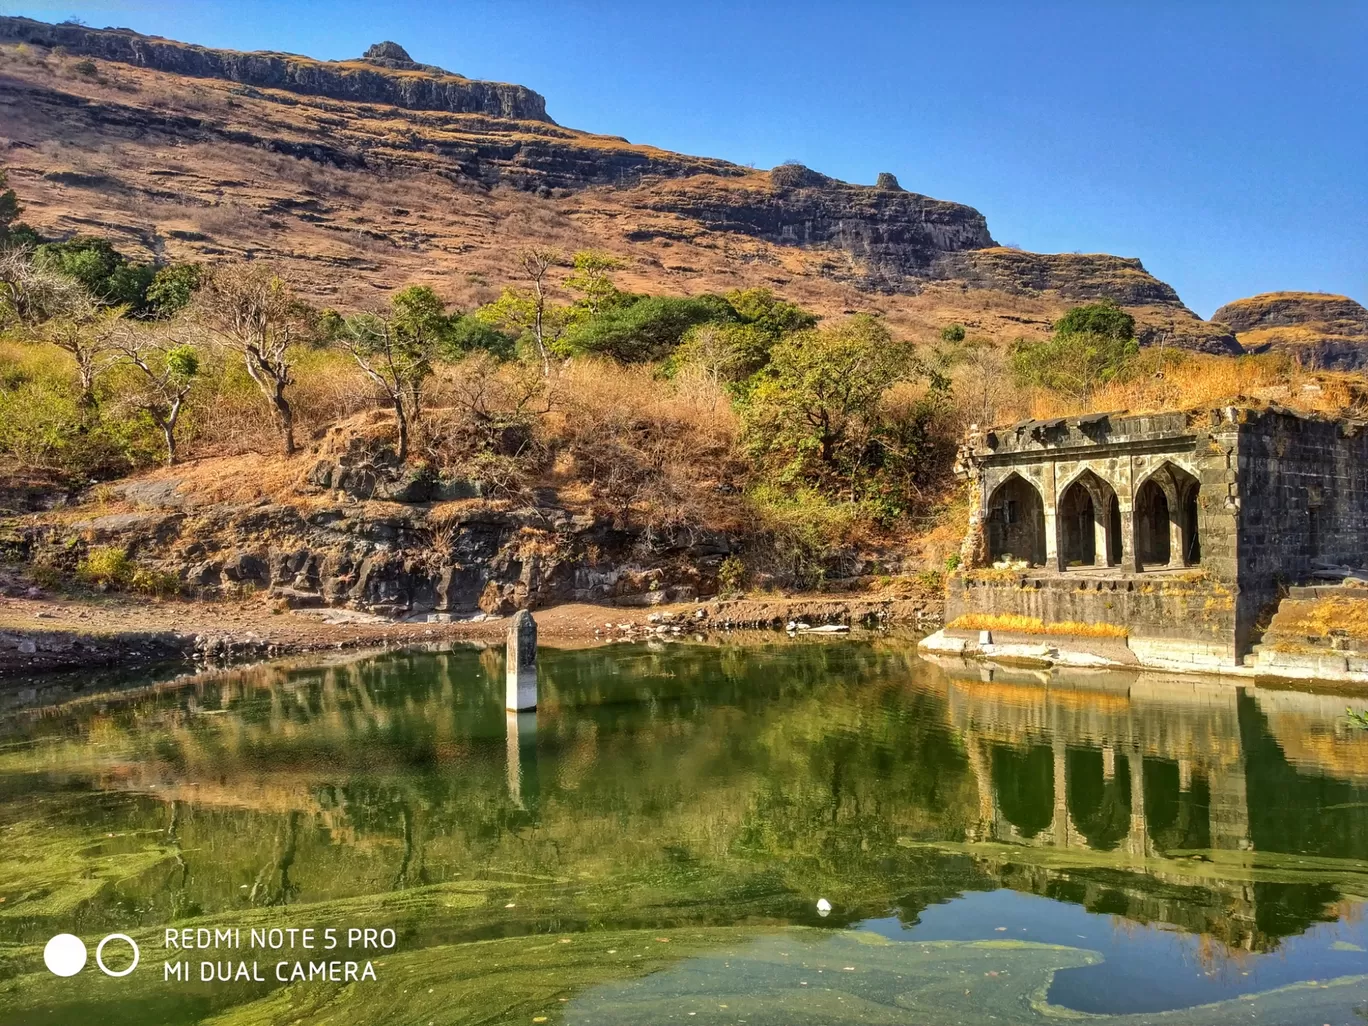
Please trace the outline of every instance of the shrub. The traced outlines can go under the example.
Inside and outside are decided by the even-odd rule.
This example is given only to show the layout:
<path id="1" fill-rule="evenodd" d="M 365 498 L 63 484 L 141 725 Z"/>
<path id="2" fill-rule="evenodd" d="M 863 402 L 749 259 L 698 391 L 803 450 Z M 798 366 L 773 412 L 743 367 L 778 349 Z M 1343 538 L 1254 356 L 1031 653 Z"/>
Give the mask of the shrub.
<path id="1" fill-rule="evenodd" d="M 66 360 L 57 360 L 55 351 L 17 345 L 7 352 L 0 351 L 0 452 L 24 467 L 82 481 L 119 475 L 148 460 L 145 433 L 133 419 L 94 417 L 82 404 Z"/>
<path id="2" fill-rule="evenodd" d="M 740 557 L 735 554 L 730 554 L 720 564 L 717 573 L 718 589 L 720 594 L 733 594 L 741 592 L 746 576 L 746 567 Z"/>
<path id="3" fill-rule="evenodd" d="M 38 267 L 59 271 L 77 280 L 97 298 L 109 304 L 128 306 L 135 315 L 145 312 L 147 293 L 156 273 L 152 265 L 131 262 L 106 239 L 78 236 L 65 241 L 45 243 L 35 249 L 33 259 Z"/>
<path id="4" fill-rule="evenodd" d="M 133 582 L 137 568 L 124 549 L 113 546 L 91 548 L 86 558 L 79 563 L 77 569 L 77 577 L 83 582 L 93 586 L 115 589 L 125 588 Z"/>
<path id="5" fill-rule="evenodd" d="M 1110 301 L 1073 307 L 1056 324 L 1054 334 L 1047 340 L 1032 343 L 1018 338 L 1011 351 L 1011 367 L 1019 385 L 1044 388 L 1086 401 L 1097 387 L 1111 381 L 1124 371 L 1140 350 L 1134 335 L 1134 319 Z"/>
<path id="6" fill-rule="evenodd" d="M 167 572 L 139 566 L 133 572 L 128 585 L 130 590 L 143 594 L 158 597 L 166 597 L 176 594 L 180 587 L 180 581 L 174 574 Z"/>

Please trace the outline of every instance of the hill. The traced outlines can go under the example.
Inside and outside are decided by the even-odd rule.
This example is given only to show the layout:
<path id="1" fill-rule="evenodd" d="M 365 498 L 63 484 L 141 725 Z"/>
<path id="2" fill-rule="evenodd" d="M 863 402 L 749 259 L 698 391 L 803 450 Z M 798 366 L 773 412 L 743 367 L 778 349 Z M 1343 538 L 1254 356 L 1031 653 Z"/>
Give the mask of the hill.
<path id="1" fill-rule="evenodd" d="M 371 295 L 412 282 L 430 283 L 463 308 L 493 299 L 521 243 L 603 248 L 627 261 L 623 284 L 643 291 L 693 293 L 764 284 L 821 313 L 880 311 L 898 331 L 925 335 L 954 320 L 989 338 L 1041 337 L 1064 307 L 1081 300 L 1111 297 L 1135 314 L 1142 340 L 1213 352 L 1240 351 L 1227 328 L 1201 320 L 1135 259 L 1085 254 L 1040 255 L 997 246 L 982 215 L 971 207 L 906 191 L 887 173 L 873 187 L 844 183 L 794 164 L 763 171 L 558 126 L 539 95 L 520 86 L 480 82 L 414 62 L 397 43 L 378 44 L 356 61 L 319 61 L 297 55 L 216 50 L 115 30 L 0 17 L 0 156 L 26 203 L 25 218 L 47 234 L 108 234 L 127 252 L 180 260 L 269 259 L 283 264 L 311 297 L 346 308 L 365 304 Z"/>
<path id="2" fill-rule="evenodd" d="M 1368 309 L 1348 297 L 1333 294 L 1284 291 L 1261 294 L 1226 304 L 1213 314 L 1212 320 L 1229 327 L 1249 352 L 1280 352 L 1293 356 L 1308 367 L 1347 370 L 1368 368 Z"/>

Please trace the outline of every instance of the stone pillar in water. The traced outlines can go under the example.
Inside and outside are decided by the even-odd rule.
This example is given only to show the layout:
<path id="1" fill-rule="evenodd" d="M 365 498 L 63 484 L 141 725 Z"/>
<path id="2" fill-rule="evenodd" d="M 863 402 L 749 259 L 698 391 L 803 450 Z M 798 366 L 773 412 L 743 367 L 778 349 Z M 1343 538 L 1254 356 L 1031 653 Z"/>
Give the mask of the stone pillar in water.
<path id="1" fill-rule="evenodd" d="M 525 610 L 521 610 L 514 615 L 508 631 L 506 647 L 506 710 L 519 712 L 535 710 L 537 703 L 537 627 L 531 613 Z"/>

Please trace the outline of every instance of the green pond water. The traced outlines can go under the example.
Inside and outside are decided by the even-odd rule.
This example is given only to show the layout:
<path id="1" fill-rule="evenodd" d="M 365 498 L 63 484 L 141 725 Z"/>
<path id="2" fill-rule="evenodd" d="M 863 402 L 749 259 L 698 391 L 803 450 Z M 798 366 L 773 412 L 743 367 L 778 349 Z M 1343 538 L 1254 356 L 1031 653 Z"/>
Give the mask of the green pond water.
<path id="1" fill-rule="evenodd" d="M 513 717 L 502 710 L 502 652 L 471 647 L 299 661 L 171 679 L 63 678 L 0 690 L 0 1026 L 53 1023 L 359 1026 L 494 1023 L 1034 1023 L 1082 1019 L 1132 1023 L 1368 1023 L 1368 733 L 1347 720 L 1343 695 L 1109 673 L 1041 674 L 924 662 L 907 640 L 751 645 L 668 644 L 542 651 L 539 710 Z M 81 972 L 62 978 L 45 967 L 45 944 L 63 932 L 79 936 L 89 956 Z"/>

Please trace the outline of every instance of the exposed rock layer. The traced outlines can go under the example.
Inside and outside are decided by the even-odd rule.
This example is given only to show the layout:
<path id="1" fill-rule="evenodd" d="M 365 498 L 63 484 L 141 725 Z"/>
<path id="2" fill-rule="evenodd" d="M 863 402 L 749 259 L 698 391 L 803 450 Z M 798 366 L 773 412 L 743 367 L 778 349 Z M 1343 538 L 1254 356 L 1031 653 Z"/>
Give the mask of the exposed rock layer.
<path id="1" fill-rule="evenodd" d="M 1368 309 L 1348 297 L 1330 294 L 1298 292 L 1272 292 L 1238 300 L 1221 307 L 1212 316 L 1213 321 L 1230 327 L 1248 352 L 1282 352 L 1311 367 L 1344 370 L 1368 368 Z"/>
<path id="2" fill-rule="evenodd" d="M 471 80 L 433 68 L 412 64 L 412 69 L 382 54 L 378 60 L 347 62 L 324 62 L 296 55 L 270 52 L 243 52 L 207 48 L 144 35 L 125 29 L 95 29 L 75 24 L 53 25 L 24 18 L 4 17 L 0 19 L 0 40 L 50 47 L 62 46 L 70 53 L 143 66 L 180 75 L 225 79 L 263 88 L 275 88 L 354 101 L 394 105 L 408 109 L 484 113 L 500 117 L 549 122 L 543 96 L 518 85 Z"/>

